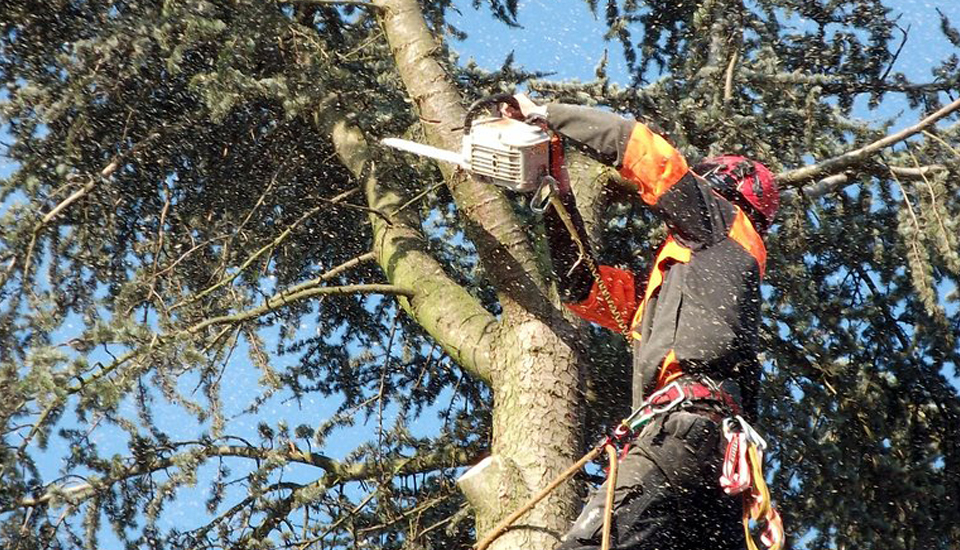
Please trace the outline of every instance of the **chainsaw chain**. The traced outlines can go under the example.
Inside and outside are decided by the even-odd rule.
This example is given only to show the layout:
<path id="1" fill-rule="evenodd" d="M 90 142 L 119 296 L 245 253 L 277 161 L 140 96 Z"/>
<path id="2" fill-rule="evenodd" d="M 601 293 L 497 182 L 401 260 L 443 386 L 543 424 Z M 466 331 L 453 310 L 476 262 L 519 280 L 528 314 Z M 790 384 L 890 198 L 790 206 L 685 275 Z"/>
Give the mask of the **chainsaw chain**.
<path id="1" fill-rule="evenodd" d="M 627 338 L 628 328 L 605 283 L 593 258 L 582 241 L 568 211 L 556 193 L 550 195 L 550 202 L 554 207 L 577 247 L 580 255 L 597 284 L 600 295 L 611 312 L 619 332 Z"/>

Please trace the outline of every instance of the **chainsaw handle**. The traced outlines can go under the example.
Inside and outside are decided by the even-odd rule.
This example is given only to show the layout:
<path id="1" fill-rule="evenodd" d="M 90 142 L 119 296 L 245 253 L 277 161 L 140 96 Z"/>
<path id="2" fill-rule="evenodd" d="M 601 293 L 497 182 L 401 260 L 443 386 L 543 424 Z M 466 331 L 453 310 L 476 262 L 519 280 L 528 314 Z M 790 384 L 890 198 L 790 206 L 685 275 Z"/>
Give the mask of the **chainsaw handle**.
<path id="1" fill-rule="evenodd" d="M 506 103 L 520 112 L 521 110 L 519 103 L 512 93 L 500 93 L 484 97 L 474 102 L 468 109 L 464 120 L 463 131 L 465 134 L 469 134 L 473 121 L 481 112 L 484 107 Z"/>

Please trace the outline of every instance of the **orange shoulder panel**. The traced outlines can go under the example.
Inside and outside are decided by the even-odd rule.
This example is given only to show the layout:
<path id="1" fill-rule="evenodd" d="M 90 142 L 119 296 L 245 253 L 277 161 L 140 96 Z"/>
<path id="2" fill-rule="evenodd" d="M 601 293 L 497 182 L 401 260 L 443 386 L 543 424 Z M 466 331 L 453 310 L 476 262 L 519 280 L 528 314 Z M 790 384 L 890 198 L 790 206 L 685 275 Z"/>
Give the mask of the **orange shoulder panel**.
<path id="1" fill-rule="evenodd" d="M 742 246 L 749 254 L 755 258 L 759 265 L 761 278 L 764 277 L 767 254 L 763 240 L 747 216 L 742 210 L 738 209 L 738 211 L 729 233 L 729 237 Z"/>
<path id="2" fill-rule="evenodd" d="M 681 154 L 663 138 L 653 132 L 644 124 L 636 123 L 626 147 L 620 172 L 621 176 L 637 184 L 642 199 L 648 204 L 655 205 L 660 196 L 684 176 L 688 170 L 688 164 Z"/>
<path id="3" fill-rule="evenodd" d="M 656 289 L 660 287 L 663 281 L 668 262 L 672 261 L 682 263 L 690 263 L 692 250 L 679 244 L 675 239 L 669 236 L 659 250 L 642 299 L 631 322 L 631 336 L 637 340 L 641 340 L 641 335 L 633 329 L 640 324 L 645 306 Z"/>

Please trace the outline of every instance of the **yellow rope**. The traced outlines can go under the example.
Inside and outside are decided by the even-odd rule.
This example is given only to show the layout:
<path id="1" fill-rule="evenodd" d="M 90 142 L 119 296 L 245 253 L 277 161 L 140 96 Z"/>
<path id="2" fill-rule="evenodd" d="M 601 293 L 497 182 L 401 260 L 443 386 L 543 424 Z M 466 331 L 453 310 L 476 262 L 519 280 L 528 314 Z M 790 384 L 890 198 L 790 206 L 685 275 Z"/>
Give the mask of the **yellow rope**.
<path id="1" fill-rule="evenodd" d="M 484 550 L 511 525 L 524 514 L 531 509 L 564 481 L 578 472 L 584 465 L 592 460 L 599 455 L 608 444 L 597 445 L 597 446 L 586 454 L 576 463 L 563 472 L 548 485 L 518 509 L 503 520 L 491 530 L 489 534 L 476 545 L 475 550 Z"/>
<path id="2" fill-rule="evenodd" d="M 609 459 L 608 482 L 604 515 L 601 550 L 609 550 L 611 542 L 612 518 L 613 514 L 615 493 L 618 470 L 618 455 L 616 447 L 611 444 L 607 444 L 606 447 Z"/>
<path id="3" fill-rule="evenodd" d="M 762 459 L 755 443 L 748 443 L 748 463 L 754 483 L 754 488 L 760 496 L 752 502 L 745 493 L 744 504 L 744 511 L 742 521 L 748 550 L 759 550 L 751 533 L 749 524 L 750 520 L 766 519 L 772 508 L 770 493 L 762 472 Z M 778 545 L 770 550 L 780 549 Z"/>

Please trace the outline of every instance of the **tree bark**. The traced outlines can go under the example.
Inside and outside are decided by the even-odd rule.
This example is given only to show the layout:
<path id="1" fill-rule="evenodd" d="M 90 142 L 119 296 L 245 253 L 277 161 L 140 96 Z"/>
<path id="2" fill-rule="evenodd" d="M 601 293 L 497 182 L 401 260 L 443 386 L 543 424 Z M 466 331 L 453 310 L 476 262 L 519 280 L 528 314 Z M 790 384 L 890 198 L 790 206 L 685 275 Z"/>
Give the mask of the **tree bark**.
<path id="1" fill-rule="evenodd" d="M 485 490 L 467 492 L 474 506 L 479 536 L 568 467 L 580 455 L 581 399 L 577 333 L 549 294 L 546 256 L 538 253 L 511 204 L 500 189 L 475 181 L 460 170 L 441 167 L 482 265 L 498 293 L 502 313 L 494 338 L 476 344 L 490 354 L 494 400 L 492 450 L 497 466 L 481 478 Z M 427 27 L 416 0 L 377 0 L 378 14 L 395 59 L 398 71 L 423 123 L 428 143 L 450 150 L 459 150 L 464 112 L 459 92 L 436 58 L 439 46 Z M 517 526 L 498 539 L 490 548 L 552 548 L 567 528 L 578 507 L 577 491 L 573 484 L 565 484 L 520 520 Z M 371 202 L 370 206 L 384 211 L 383 204 Z M 387 274 L 392 284 L 400 285 L 400 281 Z"/>
<path id="2" fill-rule="evenodd" d="M 545 264 L 530 243 L 524 224 L 520 223 L 509 200 L 499 188 L 474 180 L 461 169 L 441 163 L 440 168 L 464 220 L 468 237 L 475 243 L 486 272 L 494 284 L 505 316 L 531 311 L 544 314 L 553 308 L 542 291 L 546 282 Z M 459 91 L 436 57 L 440 47 L 425 23 L 419 4 L 414 0 L 377 0 L 376 4 L 381 8 L 378 13 L 395 59 L 397 68 L 422 122 L 423 130 L 429 144 L 448 150 L 460 150 L 462 141 L 462 128 L 465 112 Z"/>

